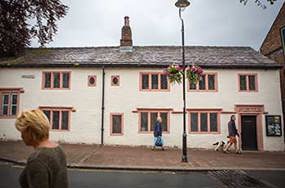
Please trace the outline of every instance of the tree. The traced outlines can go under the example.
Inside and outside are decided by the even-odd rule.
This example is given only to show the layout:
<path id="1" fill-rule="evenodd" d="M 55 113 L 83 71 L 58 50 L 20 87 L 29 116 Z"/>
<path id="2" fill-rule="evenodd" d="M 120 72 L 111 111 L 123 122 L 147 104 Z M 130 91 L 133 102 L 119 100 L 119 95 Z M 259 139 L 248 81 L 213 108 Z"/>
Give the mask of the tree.
<path id="1" fill-rule="evenodd" d="M 258 6 L 264 9 L 266 9 L 266 7 L 265 3 L 262 2 L 262 0 L 254 0 L 254 1 L 257 5 Z M 267 3 L 268 1 L 271 5 L 275 3 L 274 2 L 277 0 L 267 0 Z M 243 4 L 246 5 L 248 1 L 249 0 L 240 0 L 241 3 L 245 3 Z"/>
<path id="2" fill-rule="evenodd" d="M 52 41 L 54 35 L 57 31 L 57 26 L 56 22 L 66 15 L 68 8 L 66 5 L 62 4 L 60 0 L 1 0 L 0 3 L 0 57 L 16 56 L 20 55 L 24 52 L 25 48 L 29 46 L 32 38 L 37 38 L 41 46 L 44 46 L 48 42 Z"/>

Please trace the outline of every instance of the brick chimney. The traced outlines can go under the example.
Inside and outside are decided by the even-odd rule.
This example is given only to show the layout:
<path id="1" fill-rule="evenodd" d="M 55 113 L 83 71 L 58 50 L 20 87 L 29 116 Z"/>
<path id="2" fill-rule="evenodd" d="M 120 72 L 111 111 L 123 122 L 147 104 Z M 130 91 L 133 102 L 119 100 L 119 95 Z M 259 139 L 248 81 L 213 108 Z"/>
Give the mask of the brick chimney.
<path id="1" fill-rule="evenodd" d="M 132 50 L 132 36 L 131 29 L 129 23 L 129 18 L 130 17 L 126 16 L 124 18 L 124 25 L 121 30 L 121 35 L 120 46 L 120 50 L 123 51 L 127 51 L 131 52 Z"/>

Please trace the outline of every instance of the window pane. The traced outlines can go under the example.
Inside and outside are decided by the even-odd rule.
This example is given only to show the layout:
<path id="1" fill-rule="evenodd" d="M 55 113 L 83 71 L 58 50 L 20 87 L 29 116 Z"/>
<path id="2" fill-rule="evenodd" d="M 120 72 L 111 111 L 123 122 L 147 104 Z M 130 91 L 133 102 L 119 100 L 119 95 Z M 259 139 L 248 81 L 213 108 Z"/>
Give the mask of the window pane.
<path id="1" fill-rule="evenodd" d="M 61 127 L 62 130 L 68 130 L 68 126 L 69 128 L 68 124 L 69 120 L 68 122 L 69 118 L 69 112 L 67 111 L 62 111 Z"/>
<path id="2" fill-rule="evenodd" d="M 65 88 L 69 88 L 69 73 L 64 73 L 62 74 L 63 78 L 63 86 L 61 87 Z"/>
<path id="3" fill-rule="evenodd" d="M 52 130 L 53 129 L 59 129 L 59 111 L 53 111 L 52 115 L 53 114 Z"/>
<path id="4" fill-rule="evenodd" d="M 8 109 L 9 99 L 9 95 L 3 95 L 2 98 L 2 114 L 4 115 L 8 115 Z"/>
<path id="5" fill-rule="evenodd" d="M 189 81 L 190 86 L 190 90 L 196 90 L 197 86 L 197 84 L 191 83 Z"/>
<path id="6" fill-rule="evenodd" d="M 11 111 L 12 114 L 10 115 L 16 115 L 17 113 L 17 106 L 12 106 L 12 113 Z"/>
<path id="7" fill-rule="evenodd" d="M 246 76 L 244 75 L 240 75 L 240 90 L 246 90 L 247 86 L 246 85 Z"/>
<path id="8" fill-rule="evenodd" d="M 44 114 L 46 115 L 50 122 L 50 111 L 46 110 L 43 110 Z"/>
<path id="9" fill-rule="evenodd" d="M 14 94 L 11 96 L 12 105 L 11 103 L 11 115 L 16 115 L 17 113 L 17 104 L 18 96 Z"/>
<path id="10" fill-rule="evenodd" d="M 201 119 L 200 120 L 201 129 L 199 130 L 204 131 L 208 131 L 207 122 L 207 113 L 201 113 L 200 116 Z"/>
<path id="11" fill-rule="evenodd" d="M 122 133 L 122 116 L 120 115 L 112 115 L 112 133 Z"/>
<path id="12" fill-rule="evenodd" d="M 168 113 L 164 112 L 162 112 L 161 111 L 160 116 L 162 120 L 162 130 L 164 131 L 168 131 L 167 122 L 168 124 L 168 118 L 167 117 Z"/>
<path id="13" fill-rule="evenodd" d="M 8 106 L 3 106 L 2 109 L 3 113 L 2 111 L 3 115 L 8 115 Z"/>
<path id="14" fill-rule="evenodd" d="M 218 131 L 217 120 L 217 113 L 210 113 L 210 131 L 213 132 L 217 132 Z"/>
<path id="15" fill-rule="evenodd" d="M 208 90 L 215 90 L 215 75 L 208 75 Z"/>
<path id="16" fill-rule="evenodd" d="M 255 76 L 254 75 L 250 75 L 248 76 L 249 82 L 249 90 L 255 90 L 256 89 L 255 82 Z"/>
<path id="17" fill-rule="evenodd" d="M 18 96 L 16 95 L 12 95 L 12 105 L 17 105 Z"/>
<path id="18" fill-rule="evenodd" d="M 146 74 L 142 75 L 142 89 L 149 89 L 149 75 L 144 75 Z"/>
<path id="19" fill-rule="evenodd" d="M 156 112 L 151 112 L 151 131 L 155 130 L 154 129 L 154 126 L 157 119 L 158 113 Z"/>
<path id="20" fill-rule="evenodd" d="M 54 79 L 54 83 L 53 81 L 54 87 L 55 88 L 60 88 L 60 73 L 53 73 Z"/>
<path id="21" fill-rule="evenodd" d="M 8 105 L 9 101 L 9 95 L 3 95 L 2 99 L 3 103 L 3 105 Z"/>
<path id="22" fill-rule="evenodd" d="M 48 73 L 44 73 L 44 88 L 51 88 L 51 73 L 50 72 Z"/>
<path id="23" fill-rule="evenodd" d="M 168 84 L 167 75 L 161 75 L 161 89 L 168 89 Z"/>
<path id="24" fill-rule="evenodd" d="M 205 80 L 206 82 L 205 75 L 202 75 L 199 81 L 199 90 L 205 90 L 206 89 L 206 85 Z"/>
<path id="25" fill-rule="evenodd" d="M 198 130 L 198 113 L 191 113 L 191 132 L 197 132 Z"/>
<path id="26" fill-rule="evenodd" d="M 151 75 L 152 81 L 152 89 L 158 89 L 158 75 L 157 74 L 153 74 Z"/>
<path id="27" fill-rule="evenodd" d="M 141 131 L 148 131 L 148 113 L 146 112 L 141 112 Z"/>

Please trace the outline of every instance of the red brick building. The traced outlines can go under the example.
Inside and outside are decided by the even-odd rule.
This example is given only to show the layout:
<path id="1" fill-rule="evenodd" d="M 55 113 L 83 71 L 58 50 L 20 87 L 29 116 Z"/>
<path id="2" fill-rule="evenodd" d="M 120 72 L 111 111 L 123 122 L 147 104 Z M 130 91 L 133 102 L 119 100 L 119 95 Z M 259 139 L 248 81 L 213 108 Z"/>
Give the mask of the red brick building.
<path id="1" fill-rule="evenodd" d="M 283 111 L 284 123 L 285 121 L 285 70 L 285 4 L 284 2 L 278 14 L 269 31 L 265 39 L 262 44 L 261 49 L 260 47 L 260 52 L 264 55 L 283 65 L 283 69 L 280 70 L 281 83 L 282 101 Z"/>

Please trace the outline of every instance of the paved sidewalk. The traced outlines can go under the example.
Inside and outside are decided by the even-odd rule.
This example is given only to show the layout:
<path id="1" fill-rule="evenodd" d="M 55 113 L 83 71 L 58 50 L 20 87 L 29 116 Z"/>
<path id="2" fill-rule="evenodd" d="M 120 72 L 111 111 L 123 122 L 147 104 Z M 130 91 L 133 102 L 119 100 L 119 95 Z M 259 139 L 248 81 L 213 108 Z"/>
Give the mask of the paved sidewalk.
<path id="1" fill-rule="evenodd" d="M 90 168 L 105 169 L 150 170 L 212 170 L 229 169 L 260 170 L 285 170 L 285 152 L 244 152 L 241 154 L 225 154 L 221 152 L 216 152 L 212 150 L 192 149 L 188 149 L 188 155 L 189 163 L 181 163 L 181 149 L 168 148 L 164 151 L 158 149 L 156 150 L 151 150 L 151 148 L 145 147 L 115 146 L 86 145 L 84 144 L 62 144 L 67 157 L 68 166 L 72 168 Z M 9 142 L 0 142 L 0 160 L 15 162 L 20 164 L 24 164 L 30 153 L 33 152 L 33 148 L 25 146 L 23 142 L 7 141 Z"/>

